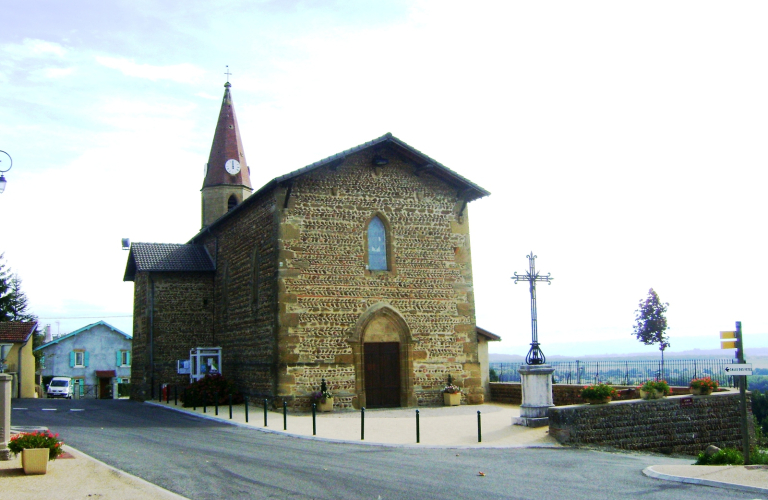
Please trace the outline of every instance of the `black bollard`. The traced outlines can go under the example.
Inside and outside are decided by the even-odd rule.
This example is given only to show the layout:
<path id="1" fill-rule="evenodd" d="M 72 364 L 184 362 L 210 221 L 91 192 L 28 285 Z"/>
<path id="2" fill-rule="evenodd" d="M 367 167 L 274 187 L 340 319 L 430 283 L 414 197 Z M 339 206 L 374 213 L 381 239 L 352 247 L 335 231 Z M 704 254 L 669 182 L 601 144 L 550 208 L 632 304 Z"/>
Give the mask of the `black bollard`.
<path id="1" fill-rule="evenodd" d="M 219 411 L 219 394 L 217 393 L 215 393 L 215 402 L 214 400 L 215 408 L 215 415 L 218 416 Z"/>
<path id="2" fill-rule="evenodd" d="M 229 394 L 229 418 L 230 420 L 233 418 L 232 401 L 232 394 Z"/>
<path id="3" fill-rule="evenodd" d="M 312 422 L 313 432 L 313 436 L 316 435 L 316 404 L 312 402 Z"/>
<path id="4" fill-rule="evenodd" d="M 166 385 L 166 404 L 169 404 L 170 392 L 170 387 Z"/>
<path id="5" fill-rule="evenodd" d="M 267 409 L 268 401 L 269 400 L 265 399 L 263 401 L 263 407 L 264 423 L 264 427 L 267 427 L 267 413 L 268 407 Z"/>
<path id="6" fill-rule="evenodd" d="M 204 396 L 203 398 L 203 413 L 207 413 L 207 398 L 206 400 Z"/>
<path id="7" fill-rule="evenodd" d="M 285 401 L 283 401 L 283 414 L 284 430 L 287 430 L 287 402 Z"/>
<path id="8" fill-rule="evenodd" d="M 477 410 L 477 415 L 478 435 L 478 443 L 482 442 L 481 423 L 481 412 Z"/>
<path id="9" fill-rule="evenodd" d="M 361 440 L 364 440 L 364 436 L 365 424 L 364 425 L 365 417 L 365 409 L 363 406 L 361 409 Z"/>
<path id="10" fill-rule="evenodd" d="M 419 415 L 420 413 L 418 409 L 416 411 L 416 442 L 420 444 L 420 438 Z"/>
<path id="11" fill-rule="evenodd" d="M 245 397 L 244 398 L 244 404 L 245 418 L 245 422 L 248 423 L 249 422 L 248 405 L 248 400 L 247 396 Z"/>
<path id="12" fill-rule="evenodd" d="M 174 388 L 174 405 L 177 406 L 178 404 L 178 386 L 175 385 Z"/>

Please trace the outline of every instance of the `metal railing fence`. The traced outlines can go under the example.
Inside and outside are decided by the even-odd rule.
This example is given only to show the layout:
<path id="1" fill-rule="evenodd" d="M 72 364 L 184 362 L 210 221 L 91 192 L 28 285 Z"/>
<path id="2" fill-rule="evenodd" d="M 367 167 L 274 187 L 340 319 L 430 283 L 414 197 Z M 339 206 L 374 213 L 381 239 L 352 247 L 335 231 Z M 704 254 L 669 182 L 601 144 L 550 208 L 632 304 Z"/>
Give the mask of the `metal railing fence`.
<path id="1" fill-rule="evenodd" d="M 720 359 L 665 359 L 662 373 L 661 360 L 645 360 L 623 361 L 616 360 L 598 361 L 554 361 L 547 364 L 556 368 L 553 378 L 554 383 L 569 384 L 586 384 L 604 383 L 618 385 L 639 385 L 648 380 L 663 379 L 673 386 L 687 386 L 692 378 L 710 377 L 718 381 L 721 386 L 730 387 L 736 386 L 733 376 L 728 375 L 724 368 L 728 365 L 733 364 L 733 360 L 724 358 Z M 489 363 L 490 368 L 494 370 L 500 382 L 520 382 L 520 376 L 517 370 L 524 362 L 514 363 Z"/>

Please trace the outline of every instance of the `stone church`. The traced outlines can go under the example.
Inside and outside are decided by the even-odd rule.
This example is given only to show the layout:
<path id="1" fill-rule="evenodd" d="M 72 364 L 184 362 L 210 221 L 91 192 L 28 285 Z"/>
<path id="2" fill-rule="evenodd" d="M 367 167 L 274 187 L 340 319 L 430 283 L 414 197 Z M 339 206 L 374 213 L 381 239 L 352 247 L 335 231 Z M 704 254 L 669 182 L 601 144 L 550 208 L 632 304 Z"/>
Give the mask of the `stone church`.
<path id="1" fill-rule="evenodd" d="M 222 374 L 247 395 L 306 409 L 310 396 L 325 378 L 339 408 L 409 407 L 442 404 L 442 391 L 449 375 L 463 390 L 463 403 L 483 403 L 487 379 L 487 340 L 500 340 L 496 335 L 476 327 L 467 204 L 490 193 L 389 133 L 277 178 L 254 191 L 233 105 L 230 83 L 226 85 L 202 189 L 202 229 L 185 244 L 134 243 L 130 249 L 124 280 L 134 282 L 132 398 L 143 400 L 157 394 L 159 384 L 186 385 L 190 376 L 178 374 L 177 360 L 188 359 L 192 347 L 222 347 Z"/>

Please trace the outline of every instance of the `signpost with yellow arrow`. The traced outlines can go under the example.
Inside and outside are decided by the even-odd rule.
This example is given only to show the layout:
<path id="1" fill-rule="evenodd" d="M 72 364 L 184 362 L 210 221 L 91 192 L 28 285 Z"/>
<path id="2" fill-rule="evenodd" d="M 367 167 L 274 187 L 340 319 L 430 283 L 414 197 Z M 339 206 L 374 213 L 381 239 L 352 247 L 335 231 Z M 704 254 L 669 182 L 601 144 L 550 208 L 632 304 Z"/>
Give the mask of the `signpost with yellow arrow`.
<path id="1" fill-rule="evenodd" d="M 724 368 L 728 374 L 738 377 L 739 382 L 741 414 L 741 430 L 743 441 L 743 447 L 744 465 L 750 465 L 749 452 L 749 438 L 747 420 L 746 391 L 747 381 L 747 376 L 752 374 L 752 364 L 745 364 L 742 337 L 741 321 L 736 321 L 736 331 L 720 331 L 721 345 L 721 349 L 736 349 L 735 357 L 737 362 Z"/>

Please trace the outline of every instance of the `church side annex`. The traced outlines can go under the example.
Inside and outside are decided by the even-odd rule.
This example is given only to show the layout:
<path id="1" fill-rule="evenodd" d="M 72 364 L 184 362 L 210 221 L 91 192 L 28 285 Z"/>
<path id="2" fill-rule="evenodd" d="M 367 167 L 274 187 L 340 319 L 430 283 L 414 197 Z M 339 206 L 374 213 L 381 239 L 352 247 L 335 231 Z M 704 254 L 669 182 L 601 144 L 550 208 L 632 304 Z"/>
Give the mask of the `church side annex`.
<path id="1" fill-rule="evenodd" d="M 442 391 L 449 374 L 463 390 L 463 403 L 476 404 L 485 401 L 475 314 L 468 213 L 468 203 L 490 193 L 388 133 L 373 140 L 277 178 L 252 193 L 248 167 L 227 82 L 202 191 L 202 230 L 185 244 L 133 243 L 123 280 L 134 282 L 134 309 L 132 399 L 144 400 L 156 393 L 158 384 L 187 385 L 190 376 L 177 374 L 177 360 L 188 359 L 192 347 L 222 347 L 222 373 L 250 398 L 265 398 L 304 410 L 324 377 L 334 395 L 337 408 L 413 407 L 442 404 Z"/>

